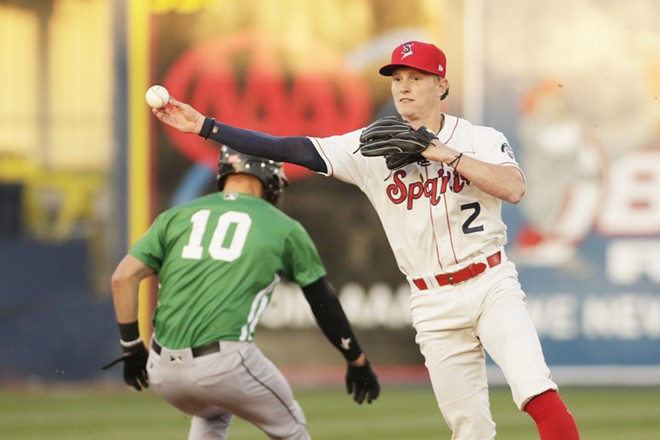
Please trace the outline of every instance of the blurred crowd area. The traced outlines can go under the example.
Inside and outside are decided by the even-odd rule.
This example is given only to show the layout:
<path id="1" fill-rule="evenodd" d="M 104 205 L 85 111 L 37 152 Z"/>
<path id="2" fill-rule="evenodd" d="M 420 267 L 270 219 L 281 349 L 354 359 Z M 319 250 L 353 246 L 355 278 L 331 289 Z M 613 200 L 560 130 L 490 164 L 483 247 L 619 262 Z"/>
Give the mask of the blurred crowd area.
<path id="1" fill-rule="evenodd" d="M 437 42 L 447 51 L 452 89 L 445 108 L 451 113 L 492 124 L 505 131 L 528 173 L 530 194 L 520 208 L 528 224 L 520 240 L 533 243 L 561 232 L 572 244 L 589 231 L 595 221 L 588 216 L 572 231 L 556 231 L 567 190 L 588 186 L 581 181 L 602 179 L 606 161 L 616 162 L 631 150 L 657 145 L 660 59 L 654 25 L 659 14 L 657 1 L 635 0 L 626 6 L 614 1 L 581 0 L 560 2 L 485 0 L 334 0 L 330 1 L 264 0 L 249 2 L 235 0 L 0 0 L 0 213 L 0 239 L 60 243 L 83 239 L 89 246 L 95 290 L 107 290 L 108 274 L 131 240 L 126 231 L 128 197 L 135 188 L 128 183 L 127 158 L 131 153 L 130 133 L 138 129 L 148 134 L 144 142 L 159 142 L 155 170 L 143 169 L 143 180 L 153 172 L 159 185 L 149 217 L 166 207 L 183 186 L 185 175 L 197 164 L 181 154 L 182 146 L 152 123 L 142 96 L 148 84 L 164 80 L 179 57 L 211 40 L 242 41 L 250 31 L 287 47 L 281 67 L 295 71 L 322 70 L 341 59 L 365 86 L 368 105 L 363 122 L 388 110 L 389 88 L 375 72 L 396 42 L 412 37 Z M 142 83 L 134 82 L 131 51 L 142 51 L 147 72 Z M 248 81 L 242 58 L 233 54 L 239 84 Z M 599 197 L 589 196 L 590 186 L 583 191 L 590 212 L 596 212 Z M 289 208 L 303 216 L 306 208 L 297 208 L 293 191 Z M 222 116 L 237 113 L 221 106 L 215 109 Z M 558 182 L 555 164 L 566 171 Z M 149 38 L 133 38 L 136 28 Z M 141 102 L 138 112 L 126 102 Z"/>
<path id="2" fill-rule="evenodd" d="M 275 134 L 329 135 L 353 130 L 393 111 L 389 81 L 376 73 L 399 43 L 410 40 L 433 41 L 446 51 L 451 92 L 442 110 L 504 132 L 527 176 L 528 192 L 520 206 L 502 206 L 509 233 L 508 255 L 516 262 L 551 363 L 658 364 L 660 259 L 660 37 L 658 0 L 282 0 L 0 0 L 0 317 L 0 345 L 11 350 L 7 362 L 0 363 L 0 379 L 31 375 L 56 380 L 99 376 L 101 362 L 115 357 L 117 348 L 108 280 L 117 262 L 158 212 L 213 189 L 218 146 L 195 136 L 178 136 L 155 122 L 143 97 L 150 84 L 161 84 L 205 113 L 231 124 Z M 281 208 L 304 225 L 314 240 L 351 319 L 381 362 L 420 364 L 407 305 L 408 288 L 395 263 L 378 219 L 358 188 L 295 168 L 286 168 L 291 183 Z M 277 294 L 263 322 L 274 338 L 264 341 L 279 362 L 302 361 L 290 334 L 307 335 L 299 291 Z M 321 361 L 314 342 L 308 342 L 310 361 Z"/>
<path id="3" fill-rule="evenodd" d="M 114 100 L 116 67 L 114 61 L 112 1 L 2 0 L 0 4 L 0 62 L 3 66 L 0 72 L 0 240 L 60 244 L 81 239 L 89 244 L 91 262 L 97 276 L 92 284 L 102 288 L 101 271 L 112 239 L 113 227 L 108 227 L 113 218 L 109 195 L 116 146 Z"/>
<path id="4" fill-rule="evenodd" d="M 131 114 L 130 101 L 136 99 L 144 105 L 139 111 L 148 112 L 143 95 L 150 81 L 157 81 L 158 73 L 149 71 L 143 84 L 131 77 L 136 68 L 130 65 L 131 51 L 143 51 L 146 69 L 153 68 L 148 57 L 155 57 L 157 38 L 151 25 L 156 16 L 165 20 L 159 31 L 173 30 L 180 38 L 171 45 L 186 44 L 203 34 L 228 33 L 248 29 L 285 35 L 292 47 L 306 45 L 310 33 L 336 45 L 357 44 L 384 27 L 415 25 L 430 28 L 438 18 L 437 12 L 441 2 L 418 0 L 414 2 L 365 0 L 314 1 L 308 2 L 290 0 L 246 2 L 233 0 L 0 0 L 0 62 L 3 67 L 0 71 L 0 240 L 23 240 L 59 244 L 81 239 L 88 244 L 95 290 L 107 291 L 109 272 L 132 240 L 126 232 L 127 202 L 131 190 L 127 168 L 131 131 L 147 131 L 145 115 Z M 207 11 L 220 18 L 221 23 L 177 27 L 177 18 L 199 17 Z M 336 32 L 338 23 L 349 27 L 351 32 Z M 147 214 L 150 218 L 165 206 L 157 206 Z M 150 170 L 145 167 L 142 178 L 148 179 Z"/>

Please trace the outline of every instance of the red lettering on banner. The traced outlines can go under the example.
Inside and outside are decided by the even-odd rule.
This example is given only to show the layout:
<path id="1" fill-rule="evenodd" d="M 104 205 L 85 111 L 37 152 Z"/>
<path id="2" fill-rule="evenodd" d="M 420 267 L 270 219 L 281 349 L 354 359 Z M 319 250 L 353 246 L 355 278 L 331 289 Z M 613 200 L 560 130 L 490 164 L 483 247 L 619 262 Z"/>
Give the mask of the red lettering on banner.
<path id="1" fill-rule="evenodd" d="M 340 56 L 327 47 L 313 47 L 308 55 L 293 53 L 283 41 L 248 33 L 218 39 L 194 47 L 175 60 L 161 82 L 174 98 L 189 103 L 203 114 L 214 117 L 219 121 L 235 126 L 281 136 L 294 135 L 325 136 L 352 131 L 367 124 L 371 112 L 371 101 L 366 84 L 358 74 L 344 69 Z M 165 133 L 179 151 L 190 160 L 215 168 L 219 145 L 177 131 L 169 127 L 164 127 Z M 305 70 L 291 71 L 284 66 L 292 56 L 305 57 Z M 325 64 L 334 57 L 336 66 L 326 71 L 314 70 L 315 62 L 322 57 Z M 287 175 L 291 179 L 310 172 L 305 169 L 287 164 Z"/>
<path id="2" fill-rule="evenodd" d="M 643 150 L 630 153 L 611 164 L 607 186 L 604 192 L 608 195 L 604 200 L 604 205 L 599 214 L 597 226 L 599 232 L 607 236 L 657 236 L 660 232 L 660 177 L 660 153 L 656 150 Z"/>

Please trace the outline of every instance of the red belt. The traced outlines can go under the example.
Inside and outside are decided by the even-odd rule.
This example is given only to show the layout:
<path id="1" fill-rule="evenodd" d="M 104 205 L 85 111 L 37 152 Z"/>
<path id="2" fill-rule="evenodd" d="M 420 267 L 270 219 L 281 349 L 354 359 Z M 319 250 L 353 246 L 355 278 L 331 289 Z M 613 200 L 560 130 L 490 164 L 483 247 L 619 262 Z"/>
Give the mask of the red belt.
<path id="1" fill-rule="evenodd" d="M 439 286 L 454 285 L 466 281 L 483 273 L 488 267 L 493 268 L 501 263 L 501 252 L 499 251 L 486 258 L 486 263 L 474 263 L 462 269 L 452 273 L 447 273 L 435 275 L 434 277 Z M 422 277 L 417 279 L 413 279 L 413 282 L 419 290 L 427 290 L 429 287 Z"/>

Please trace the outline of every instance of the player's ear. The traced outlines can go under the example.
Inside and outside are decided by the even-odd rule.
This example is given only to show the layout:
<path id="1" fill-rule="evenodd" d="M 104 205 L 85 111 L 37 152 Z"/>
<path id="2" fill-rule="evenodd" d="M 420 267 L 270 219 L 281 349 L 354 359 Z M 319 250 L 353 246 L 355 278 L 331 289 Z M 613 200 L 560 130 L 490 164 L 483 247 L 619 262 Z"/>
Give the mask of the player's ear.
<path id="1" fill-rule="evenodd" d="M 449 81 L 445 78 L 443 78 L 438 75 L 436 75 L 437 81 L 437 95 L 440 100 L 444 100 L 447 96 L 449 92 Z"/>
<path id="2" fill-rule="evenodd" d="M 435 75 L 436 83 L 436 94 L 439 98 L 444 92 L 444 90 L 445 84 L 443 83 L 444 79 L 438 75 Z"/>

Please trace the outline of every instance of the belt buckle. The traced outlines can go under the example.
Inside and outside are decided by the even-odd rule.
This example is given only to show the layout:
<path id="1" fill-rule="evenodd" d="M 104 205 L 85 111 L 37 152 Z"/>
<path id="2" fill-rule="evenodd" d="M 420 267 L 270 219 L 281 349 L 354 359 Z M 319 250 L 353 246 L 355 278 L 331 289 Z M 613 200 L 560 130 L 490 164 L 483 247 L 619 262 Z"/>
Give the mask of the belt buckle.
<path id="1" fill-rule="evenodd" d="M 448 283 L 451 285 L 452 285 L 456 284 L 454 282 L 453 273 L 448 273 L 447 276 Z"/>

